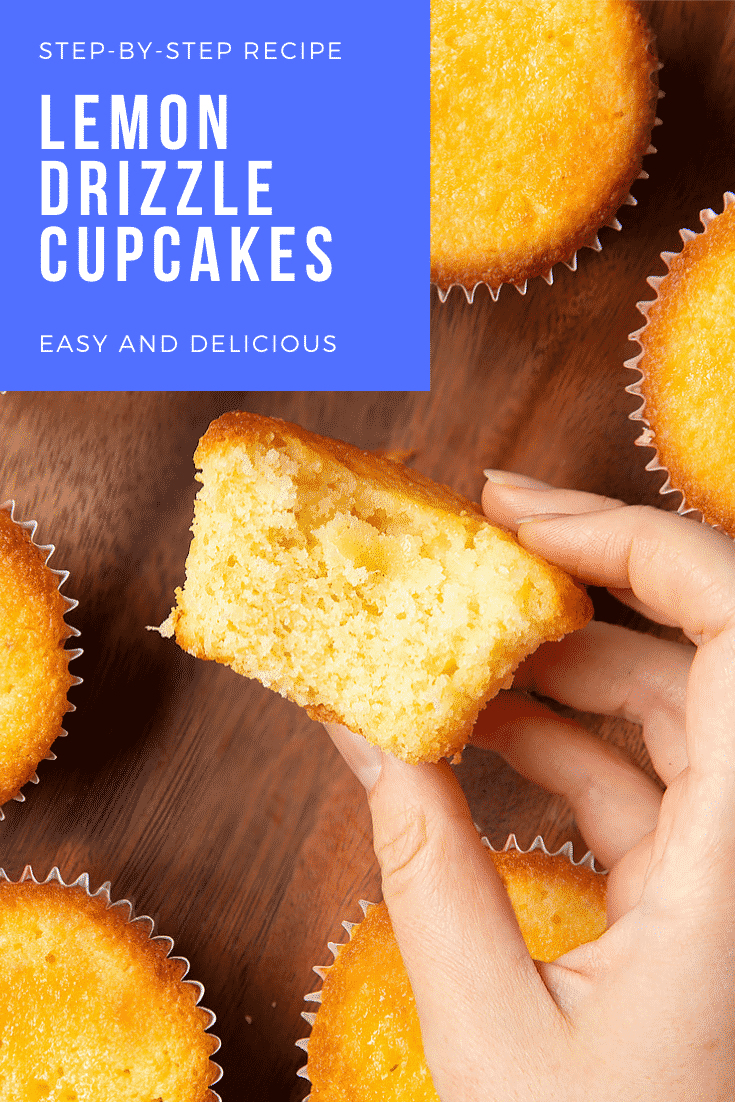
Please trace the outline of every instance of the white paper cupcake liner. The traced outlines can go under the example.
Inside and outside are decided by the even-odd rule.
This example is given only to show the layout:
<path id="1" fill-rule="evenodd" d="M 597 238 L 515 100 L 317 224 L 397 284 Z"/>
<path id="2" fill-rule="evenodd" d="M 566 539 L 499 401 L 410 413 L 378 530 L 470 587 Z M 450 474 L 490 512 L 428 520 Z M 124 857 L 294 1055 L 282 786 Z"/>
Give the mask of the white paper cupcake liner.
<path id="1" fill-rule="evenodd" d="M 515 834 L 511 832 L 501 850 L 496 850 L 484 835 L 481 840 L 483 845 L 494 852 L 509 852 L 530 853 L 540 849 L 546 856 L 552 857 L 564 855 L 573 866 L 587 868 L 598 875 L 607 875 L 604 871 L 597 867 L 593 855 L 589 850 L 578 862 L 574 858 L 572 841 L 567 842 L 555 851 L 549 851 L 542 837 L 538 835 L 526 851 L 519 846 Z M 353 930 L 359 923 L 344 920 L 342 924 L 348 935 L 348 941 L 339 943 L 328 942 L 327 946 L 333 957 L 332 963 L 324 966 L 314 966 L 312 970 L 323 982 L 342 950 L 351 940 Z M 322 989 L 304 995 L 305 1002 L 320 1004 L 322 1000 Z M 365 900 L 357 900 L 364 916 L 378 904 Z M 312 1027 L 317 1017 L 317 1012 L 303 1011 L 300 1016 Z M 309 1038 L 301 1038 L 295 1042 L 296 1046 L 308 1054 Z M 299 1077 L 310 1082 L 306 1064 L 296 1072 Z M 311 1096 L 307 1095 L 302 1102 L 308 1102 Z"/>
<path id="2" fill-rule="evenodd" d="M 485 281 L 478 281 L 472 288 L 467 288 L 461 283 L 455 283 L 443 290 L 433 281 L 431 285 L 436 287 L 440 302 L 444 303 L 453 287 L 461 288 L 470 304 L 473 303 L 476 291 L 481 287 L 487 287 L 493 301 L 497 302 L 502 286 L 511 285 L 524 297 L 527 290 L 529 279 L 542 278 L 550 287 L 554 281 L 554 268 L 562 265 L 575 273 L 578 266 L 578 255 L 581 249 L 588 248 L 599 253 L 603 247 L 599 239 L 599 233 L 604 227 L 619 231 L 623 228 L 616 214 L 610 221 L 604 223 L 585 241 L 578 246 L 567 259 L 558 261 L 545 271 L 529 277 L 521 282 L 505 281 L 494 288 Z M 653 53 L 655 38 L 651 36 L 648 47 L 655 62 L 651 67 L 650 78 L 663 68 L 663 63 Z M 618 212 L 625 206 L 637 206 L 637 199 L 629 192 L 619 203 Z M 642 156 L 654 154 L 658 151 L 650 142 Z M 648 179 L 650 175 L 641 168 L 635 180 Z M 662 124 L 662 120 L 656 114 L 652 126 L 653 130 Z M 657 93 L 657 100 L 663 99 L 665 93 L 659 89 Z"/>
<path id="3" fill-rule="evenodd" d="M 182 956 L 170 956 L 174 946 L 173 939 L 164 935 L 154 934 L 155 924 L 153 919 L 146 915 L 135 916 L 133 904 L 127 899 L 112 901 L 110 893 L 111 881 L 105 881 L 94 893 L 89 888 L 89 874 L 84 873 L 72 882 L 65 882 L 58 867 L 54 866 L 44 880 L 37 879 L 30 865 L 26 865 L 19 879 L 14 881 L 7 874 L 4 869 L 0 868 L 0 882 L 19 883 L 30 881 L 38 885 L 50 883 L 56 883 L 65 888 L 81 888 L 90 899 L 101 899 L 105 905 L 105 909 L 117 911 L 126 923 L 137 926 L 146 932 L 149 941 L 165 950 L 163 957 L 179 965 L 182 970 L 180 981 L 186 985 L 191 986 L 196 994 L 195 1005 L 210 1018 L 203 1031 L 216 1043 L 212 1055 L 216 1053 L 221 1046 L 220 1039 L 209 1031 L 216 1021 L 214 1012 L 200 1005 L 204 992 L 204 986 L 199 982 L 185 978 L 190 970 L 190 961 Z M 222 1102 L 221 1096 L 211 1087 L 222 1078 L 222 1068 L 210 1058 L 210 1062 L 215 1072 L 215 1076 L 209 1088 L 212 1098 L 211 1102 Z"/>
<path id="4" fill-rule="evenodd" d="M 645 351 L 640 338 L 648 324 L 650 310 L 658 298 L 659 289 L 669 270 L 674 259 L 680 255 L 681 251 L 663 251 L 660 256 L 667 268 L 666 275 L 648 277 L 647 282 L 655 292 L 654 299 L 636 302 L 637 308 L 644 318 L 644 324 L 637 330 L 629 334 L 629 340 L 637 342 L 640 350 L 638 354 L 624 362 L 624 367 L 638 373 L 636 381 L 625 387 L 626 392 L 640 398 L 640 406 L 628 415 L 631 421 L 640 422 L 644 426 L 635 442 L 636 446 L 654 449 L 654 454 L 645 467 L 646 472 L 665 472 L 666 478 L 658 493 L 664 497 L 675 492 L 682 497 L 676 512 L 681 515 L 688 515 L 705 523 L 701 510 L 687 502 L 684 492 L 672 483 L 669 470 L 660 460 L 654 432 L 645 414 L 646 400 L 641 388 L 646 376 L 641 364 Z M 679 231 L 683 245 L 706 232 L 709 225 L 718 216 L 711 207 L 700 211 L 699 216 L 703 229 L 696 231 L 684 228 Z M 723 196 L 723 212 L 735 203 L 735 192 L 726 192 Z M 714 523 L 712 527 L 720 527 Z"/>
<path id="5" fill-rule="evenodd" d="M 33 545 L 44 554 L 44 561 L 47 566 L 56 546 L 52 544 L 44 545 L 36 542 L 35 536 L 38 525 L 36 520 L 20 521 L 14 515 L 16 503 L 12 498 L 0 504 L 0 509 L 8 513 L 12 522 L 27 532 Z M 48 567 L 51 573 L 59 578 L 58 587 L 59 592 L 70 576 L 69 571 Z M 66 608 L 64 615 L 78 607 L 78 601 L 61 594 Z M 83 654 L 82 648 L 69 649 L 65 646 L 69 663 Z M 9 799 L 20 803 L 25 802 L 26 798 L 22 790 Z M 67 623 L 70 638 L 78 637 L 80 633 L 78 629 Z M 42 760 L 56 761 L 57 755 L 50 749 Z M 39 784 L 39 778 L 35 771 L 26 783 Z M 80 685 L 83 679 L 74 675 L 70 688 Z M 67 700 L 67 713 L 75 711 L 77 706 Z M 56 737 L 66 737 L 68 732 L 62 727 Z M 6 818 L 0 805 L 0 822 Z"/>
<path id="6" fill-rule="evenodd" d="M 606 875 L 606 872 L 598 867 L 591 851 L 587 851 L 580 860 L 574 860 L 573 844 L 570 840 L 554 851 L 549 851 L 542 836 L 537 835 L 529 847 L 524 850 L 519 846 L 515 833 L 510 833 L 502 849 L 496 850 L 484 835 L 481 840 L 483 845 L 494 852 L 507 852 L 530 853 L 540 849 L 547 857 L 565 856 L 571 865 L 578 867 L 584 867 L 599 875 Z"/>

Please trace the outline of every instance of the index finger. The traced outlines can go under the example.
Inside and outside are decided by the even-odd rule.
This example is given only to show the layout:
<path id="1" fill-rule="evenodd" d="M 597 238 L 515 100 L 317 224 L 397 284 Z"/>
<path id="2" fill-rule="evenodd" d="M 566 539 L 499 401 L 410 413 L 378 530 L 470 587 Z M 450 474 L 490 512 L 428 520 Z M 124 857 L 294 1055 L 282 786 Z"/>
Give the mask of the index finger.
<path id="1" fill-rule="evenodd" d="M 645 506 L 622 506 L 579 514 L 525 517 L 517 516 L 512 523 L 523 546 L 560 566 L 589 584 L 631 590 L 637 598 L 659 615 L 674 621 L 696 642 L 707 642 L 735 623 L 735 549 L 729 537 L 700 523 Z M 548 495 L 550 512 L 553 508 L 553 492 Z"/>

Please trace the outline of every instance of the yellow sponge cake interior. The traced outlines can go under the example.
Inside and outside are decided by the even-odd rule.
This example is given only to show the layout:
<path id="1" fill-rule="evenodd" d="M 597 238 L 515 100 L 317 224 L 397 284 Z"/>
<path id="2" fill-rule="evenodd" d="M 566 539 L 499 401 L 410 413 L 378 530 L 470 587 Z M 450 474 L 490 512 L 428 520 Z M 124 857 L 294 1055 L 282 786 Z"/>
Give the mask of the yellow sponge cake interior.
<path id="1" fill-rule="evenodd" d="M 463 747 L 481 706 L 505 683 L 518 663 L 544 639 L 557 638 L 586 622 L 591 610 L 586 594 L 566 575 L 524 551 L 511 535 L 490 525 L 475 505 L 398 464 L 279 421 L 238 412 L 218 419 L 203 438 L 195 456 L 203 486 L 197 497 L 185 588 L 177 591 L 177 605 L 162 629 L 193 654 L 223 662 L 307 707 L 317 719 L 339 721 L 408 761 L 433 760 Z"/>

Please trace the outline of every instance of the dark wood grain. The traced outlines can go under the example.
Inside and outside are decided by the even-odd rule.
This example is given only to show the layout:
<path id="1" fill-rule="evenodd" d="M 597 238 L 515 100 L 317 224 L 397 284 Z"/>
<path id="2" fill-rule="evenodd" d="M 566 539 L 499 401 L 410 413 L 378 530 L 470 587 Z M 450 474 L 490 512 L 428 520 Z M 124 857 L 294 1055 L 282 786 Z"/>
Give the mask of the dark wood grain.
<path id="1" fill-rule="evenodd" d="M 205 1003 L 218 1013 L 224 1098 L 298 1102 L 307 1090 L 294 1074 L 304 1059 L 293 1043 L 309 1030 L 299 1017 L 303 994 L 318 985 L 310 966 L 327 961 L 326 941 L 341 938 L 340 920 L 358 918 L 357 899 L 380 895 L 362 794 L 320 728 L 295 706 L 224 668 L 195 660 L 144 628 L 164 619 L 183 574 L 195 488 L 191 456 L 211 419 L 233 407 L 274 414 L 367 448 L 408 451 L 415 467 L 476 499 L 487 465 L 506 467 L 564 484 L 666 507 L 677 502 L 659 498 L 660 475 L 644 472 L 647 453 L 632 446 L 638 430 L 626 418 L 637 402 L 625 393 L 628 332 L 638 326 L 635 300 L 652 297 L 645 277 L 663 271 L 659 252 L 679 248 L 679 227 L 697 227 L 700 207 L 721 207 L 722 191 L 735 187 L 735 4 L 659 2 L 647 5 L 664 63 L 657 154 L 645 163 L 651 179 L 635 184 L 638 207 L 622 209 L 623 231 L 602 230 L 602 253 L 582 252 L 577 273 L 560 268 L 552 288 L 535 279 L 524 297 L 504 286 L 497 303 L 482 289 L 471 306 L 456 289 L 443 306 L 432 292 L 432 389 L 430 394 L 11 394 L 0 398 L 0 498 L 16 497 L 20 519 L 37 518 L 40 539 L 58 545 L 52 564 L 72 571 L 65 591 L 81 603 L 69 618 L 82 632 L 83 657 L 73 667 L 85 680 L 70 696 L 79 710 L 68 718 L 69 738 L 56 744 L 58 761 L 41 763 L 39 786 L 26 786 L 27 802 L 9 804 L 0 831 L 0 864 L 16 876 L 28 862 L 43 876 L 56 863 L 67 878 L 88 870 L 94 887 L 110 878 L 114 897 L 128 897 L 171 935 L 206 988 Z M 477 821 L 496 844 L 514 829 L 525 845 L 540 831 L 553 846 L 572 837 L 580 854 L 583 845 L 564 802 L 521 780 L 494 756 L 470 749 L 458 769 Z M 623 721 L 583 717 L 602 736 L 626 745 L 641 763 L 648 764 L 639 731 Z M 597 594 L 598 614 L 646 630 L 644 622 Z M 366 325 L 380 308 L 366 304 Z"/>

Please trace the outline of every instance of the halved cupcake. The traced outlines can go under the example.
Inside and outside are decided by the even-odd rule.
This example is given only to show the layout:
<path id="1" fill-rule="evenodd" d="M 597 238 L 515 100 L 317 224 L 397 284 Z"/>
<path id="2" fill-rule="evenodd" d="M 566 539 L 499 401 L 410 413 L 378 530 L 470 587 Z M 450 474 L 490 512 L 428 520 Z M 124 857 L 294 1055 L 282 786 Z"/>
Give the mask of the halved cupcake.
<path id="1" fill-rule="evenodd" d="M 201 471 L 184 588 L 176 590 L 176 606 L 159 630 L 196 656 L 223 662 L 306 707 L 315 720 L 341 723 L 407 761 L 435 761 L 464 747 L 482 705 L 505 686 L 519 662 L 546 640 L 557 639 L 588 622 L 593 608 L 582 586 L 562 571 L 524 550 L 513 535 L 490 524 L 475 504 L 398 463 L 275 419 L 235 411 L 216 420 L 201 440 L 194 459 Z"/>

